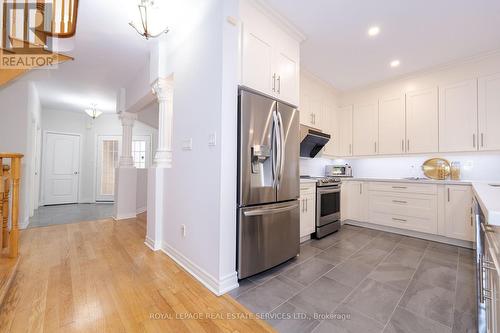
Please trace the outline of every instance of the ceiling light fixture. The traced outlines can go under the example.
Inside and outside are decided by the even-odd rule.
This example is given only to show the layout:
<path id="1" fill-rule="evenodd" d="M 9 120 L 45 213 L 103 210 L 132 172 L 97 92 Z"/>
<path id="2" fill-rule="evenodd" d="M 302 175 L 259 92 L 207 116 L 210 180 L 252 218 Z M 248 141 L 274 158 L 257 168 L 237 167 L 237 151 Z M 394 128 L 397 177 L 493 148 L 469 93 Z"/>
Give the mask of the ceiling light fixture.
<path id="1" fill-rule="evenodd" d="M 368 29 L 368 35 L 372 37 L 373 37 L 379 34 L 380 32 L 380 28 L 377 26 L 373 26 Z"/>
<path id="2" fill-rule="evenodd" d="M 141 25 L 142 25 L 141 29 L 137 28 L 136 24 L 133 22 L 129 22 L 129 25 L 135 29 L 139 35 L 143 36 L 147 40 L 151 38 L 155 38 L 161 36 L 159 35 L 165 34 L 169 32 L 169 28 L 167 27 L 157 33 L 152 33 L 149 31 L 148 18 L 148 11 L 154 7 L 155 0 L 139 0 L 138 7 L 140 15 Z"/>
<path id="3" fill-rule="evenodd" d="M 102 115 L 103 112 L 98 110 L 97 111 L 96 104 L 92 104 L 90 108 L 86 109 L 85 108 L 85 113 L 90 116 L 94 120 L 101 115 Z"/>
<path id="4" fill-rule="evenodd" d="M 393 60 L 392 62 L 391 60 L 390 66 L 394 68 L 399 66 L 400 65 L 400 61 L 398 60 Z"/>

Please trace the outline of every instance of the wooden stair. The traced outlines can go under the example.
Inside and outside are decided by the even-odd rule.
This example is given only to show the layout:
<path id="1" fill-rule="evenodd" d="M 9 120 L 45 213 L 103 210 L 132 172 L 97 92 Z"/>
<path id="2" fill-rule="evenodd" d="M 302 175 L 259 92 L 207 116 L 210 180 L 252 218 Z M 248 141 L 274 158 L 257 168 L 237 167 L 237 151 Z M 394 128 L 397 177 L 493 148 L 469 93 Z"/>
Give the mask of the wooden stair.
<path id="1" fill-rule="evenodd" d="M 51 52 L 45 48 L 48 38 L 71 38 L 75 36 L 78 12 L 78 0 L 52 0 L 52 13 L 46 13 L 46 9 L 45 2 L 41 0 L 37 1 L 35 20 L 34 24 L 35 28 L 29 28 L 33 26 L 29 21 L 29 10 L 24 1 L 9 0 L 16 8 L 23 9 L 25 15 L 20 15 L 14 16 L 12 24 L 11 31 L 14 36 L 7 36 L 7 23 L 5 14 L 7 11 L 7 0 L 3 0 L 3 29 L 2 44 L 0 48 L 0 54 L 15 55 L 19 55 L 34 54 L 48 56 L 53 55 L 53 65 L 58 64 L 74 59 L 71 57 L 63 54 Z M 31 70 L 39 67 L 34 66 L 27 68 L 0 68 L 0 87 L 30 71 Z M 23 29 L 21 38 L 16 34 L 17 20 L 22 20 Z M 42 29 L 48 25 L 44 24 L 48 17 L 53 19 L 50 22 L 50 32 Z M 29 40 L 29 30 L 34 32 L 34 40 Z"/>
<path id="2" fill-rule="evenodd" d="M 3 302 L 11 286 L 17 271 L 20 259 L 18 254 L 19 242 L 19 197 L 22 154 L 14 153 L 0 153 L 0 223 L 1 227 L 0 236 L 0 310 L 1 312 Z M 5 163 L 10 161 L 10 164 Z"/>

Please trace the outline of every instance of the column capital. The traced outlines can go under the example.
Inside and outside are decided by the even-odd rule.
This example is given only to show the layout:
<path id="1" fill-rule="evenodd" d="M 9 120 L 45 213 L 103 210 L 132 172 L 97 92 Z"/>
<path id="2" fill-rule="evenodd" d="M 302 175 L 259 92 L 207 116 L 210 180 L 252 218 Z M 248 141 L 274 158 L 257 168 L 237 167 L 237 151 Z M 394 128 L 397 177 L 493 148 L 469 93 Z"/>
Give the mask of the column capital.
<path id="1" fill-rule="evenodd" d="M 133 126 L 135 121 L 136 119 L 137 121 L 137 114 L 123 111 L 122 111 L 118 113 L 118 114 L 123 126 Z"/>
<path id="2" fill-rule="evenodd" d="M 155 96 L 156 96 L 159 102 L 168 100 L 169 97 L 173 88 L 171 82 L 168 80 L 164 78 L 158 78 L 152 85 L 152 91 Z"/>

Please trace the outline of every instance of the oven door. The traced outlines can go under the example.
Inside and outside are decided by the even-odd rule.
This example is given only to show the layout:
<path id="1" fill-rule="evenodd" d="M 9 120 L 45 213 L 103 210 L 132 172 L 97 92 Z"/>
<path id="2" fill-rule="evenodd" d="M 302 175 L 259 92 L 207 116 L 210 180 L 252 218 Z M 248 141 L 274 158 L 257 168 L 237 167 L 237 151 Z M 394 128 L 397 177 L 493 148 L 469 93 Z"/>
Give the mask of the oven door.
<path id="1" fill-rule="evenodd" d="M 340 219 L 340 185 L 336 186 L 320 187 L 317 190 L 317 210 L 316 226 L 319 227 L 336 221 Z"/>

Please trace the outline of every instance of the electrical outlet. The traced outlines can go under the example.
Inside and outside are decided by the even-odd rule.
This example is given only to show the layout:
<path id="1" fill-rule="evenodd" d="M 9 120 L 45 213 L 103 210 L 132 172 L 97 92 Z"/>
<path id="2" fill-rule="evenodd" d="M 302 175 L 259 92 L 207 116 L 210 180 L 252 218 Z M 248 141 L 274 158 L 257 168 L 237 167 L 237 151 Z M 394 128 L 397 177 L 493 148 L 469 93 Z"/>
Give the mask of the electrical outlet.
<path id="1" fill-rule="evenodd" d="M 182 224 L 181 227 L 182 237 L 185 238 L 187 233 L 186 229 L 186 225 Z"/>
<path id="2" fill-rule="evenodd" d="M 209 134 L 208 143 L 209 146 L 216 146 L 216 134 L 217 133 L 213 132 Z"/>
<path id="3" fill-rule="evenodd" d="M 182 143 L 182 149 L 185 150 L 192 150 L 193 148 L 193 142 L 192 138 L 187 138 L 189 139 L 184 139 Z"/>

